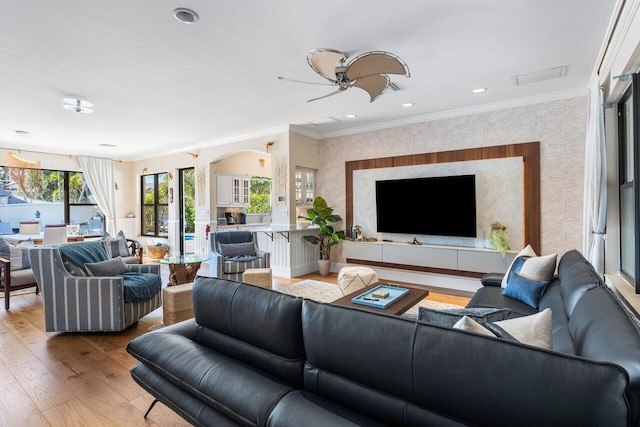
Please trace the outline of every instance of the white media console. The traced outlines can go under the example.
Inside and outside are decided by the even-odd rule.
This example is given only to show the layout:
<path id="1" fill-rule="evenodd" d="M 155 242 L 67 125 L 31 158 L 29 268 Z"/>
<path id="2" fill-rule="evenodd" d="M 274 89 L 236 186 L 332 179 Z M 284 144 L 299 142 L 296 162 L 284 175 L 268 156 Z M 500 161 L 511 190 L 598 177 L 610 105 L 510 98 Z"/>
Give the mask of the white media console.
<path id="1" fill-rule="evenodd" d="M 413 245 L 408 243 L 379 241 L 371 242 L 344 240 L 343 245 L 343 257 L 349 262 L 370 262 L 381 267 L 414 270 L 472 277 L 480 277 L 483 273 L 494 272 L 505 272 L 517 253 L 507 253 L 504 257 L 497 251 L 485 248 L 429 245 Z"/>

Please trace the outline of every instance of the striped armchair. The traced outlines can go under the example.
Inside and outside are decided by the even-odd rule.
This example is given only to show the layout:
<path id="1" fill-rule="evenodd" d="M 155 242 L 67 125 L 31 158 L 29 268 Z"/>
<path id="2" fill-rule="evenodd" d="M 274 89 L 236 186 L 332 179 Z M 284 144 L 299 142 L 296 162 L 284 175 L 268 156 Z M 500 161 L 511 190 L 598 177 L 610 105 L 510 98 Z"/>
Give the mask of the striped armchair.
<path id="1" fill-rule="evenodd" d="M 33 248 L 29 253 L 32 269 L 43 298 L 46 332 L 79 332 L 120 331 L 135 323 L 141 318 L 162 305 L 162 291 L 156 292 L 152 298 L 141 301 L 125 301 L 124 276 L 101 277 L 72 275 L 66 268 L 60 249 L 63 245 Z M 156 264 L 133 264 L 127 266 L 129 272 L 150 273 L 160 275 L 160 266 Z M 80 242 L 69 245 L 82 245 L 93 242 Z"/>
<path id="2" fill-rule="evenodd" d="M 255 268 L 270 268 L 270 253 L 258 248 L 255 232 L 247 231 L 229 231 L 225 232 L 214 232 L 210 233 L 210 249 L 211 255 L 210 266 L 210 270 L 216 277 L 238 281 L 242 281 L 243 272 L 248 269 Z"/>

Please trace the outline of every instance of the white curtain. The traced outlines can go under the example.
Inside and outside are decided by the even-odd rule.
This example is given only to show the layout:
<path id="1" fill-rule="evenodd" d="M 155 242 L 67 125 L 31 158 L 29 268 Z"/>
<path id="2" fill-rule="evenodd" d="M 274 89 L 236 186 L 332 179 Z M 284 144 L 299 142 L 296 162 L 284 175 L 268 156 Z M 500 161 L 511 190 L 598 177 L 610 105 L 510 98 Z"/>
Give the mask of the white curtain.
<path id="1" fill-rule="evenodd" d="M 604 277 L 604 260 L 605 254 L 607 194 L 606 151 L 605 147 L 603 97 L 601 88 L 598 79 L 594 78 L 590 85 L 589 92 L 589 105 L 585 151 L 585 175 L 583 221 L 583 253 L 595 268 L 599 275 Z"/>
<path id="2" fill-rule="evenodd" d="M 105 228 L 111 235 L 116 235 L 115 204 L 115 171 L 114 162 L 111 160 L 86 157 L 79 157 L 78 159 L 81 166 L 84 178 L 98 206 L 105 216 L 106 221 Z"/>

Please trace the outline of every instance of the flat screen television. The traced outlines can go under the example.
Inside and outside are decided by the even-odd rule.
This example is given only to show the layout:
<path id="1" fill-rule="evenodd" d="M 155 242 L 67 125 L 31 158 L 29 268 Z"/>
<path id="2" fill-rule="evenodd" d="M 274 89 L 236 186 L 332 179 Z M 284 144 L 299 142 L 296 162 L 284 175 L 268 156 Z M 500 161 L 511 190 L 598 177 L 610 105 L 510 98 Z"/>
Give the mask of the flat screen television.
<path id="1" fill-rule="evenodd" d="M 379 232 L 461 237 L 477 237 L 476 224 L 476 202 L 475 175 L 460 175 L 454 176 L 419 178 L 376 181 L 376 208 L 377 228 Z M 406 207 L 412 205 L 411 210 Z"/>

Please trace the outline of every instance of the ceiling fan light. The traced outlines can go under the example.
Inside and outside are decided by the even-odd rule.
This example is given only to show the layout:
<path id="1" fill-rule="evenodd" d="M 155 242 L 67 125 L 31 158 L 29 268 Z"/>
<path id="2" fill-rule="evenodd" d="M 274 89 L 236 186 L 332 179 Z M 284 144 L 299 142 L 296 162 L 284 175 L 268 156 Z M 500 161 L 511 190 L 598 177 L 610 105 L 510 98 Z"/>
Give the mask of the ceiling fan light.
<path id="1" fill-rule="evenodd" d="M 413 107 L 414 105 L 414 103 L 410 102 L 406 103 L 404 103 L 403 102 L 402 107 L 407 108 Z"/>

